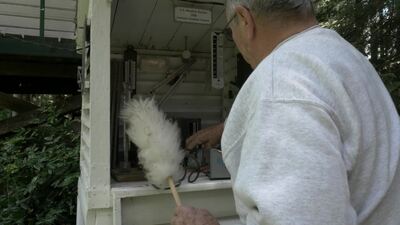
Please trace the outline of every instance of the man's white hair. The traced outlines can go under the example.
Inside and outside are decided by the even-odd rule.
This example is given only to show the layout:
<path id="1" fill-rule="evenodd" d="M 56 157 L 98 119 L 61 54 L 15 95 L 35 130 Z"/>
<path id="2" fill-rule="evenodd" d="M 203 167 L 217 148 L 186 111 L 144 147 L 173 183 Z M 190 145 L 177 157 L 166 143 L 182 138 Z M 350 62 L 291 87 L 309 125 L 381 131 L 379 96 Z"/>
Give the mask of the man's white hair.
<path id="1" fill-rule="evenodd" d="M 311 0 L 227 0 L 226 5 L 227 15 L 233 15 L 233 10 L 235 6 L 240 5 L 244 6 L 254 13 L 258 16 L 269 16 L 285 14 L 295 12 L 303 14 L 314 15 L 313 6 Z"/>

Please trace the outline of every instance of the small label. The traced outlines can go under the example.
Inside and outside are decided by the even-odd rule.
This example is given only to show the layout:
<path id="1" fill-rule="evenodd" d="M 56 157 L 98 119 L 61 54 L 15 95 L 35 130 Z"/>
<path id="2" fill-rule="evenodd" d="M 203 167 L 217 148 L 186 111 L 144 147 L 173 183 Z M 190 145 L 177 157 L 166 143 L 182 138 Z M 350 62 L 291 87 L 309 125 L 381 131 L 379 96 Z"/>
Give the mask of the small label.
<path id="1" fill-rule="evenodd" d="M 193 8 L 183 7 L 175 7 L 175 20 L 177 21 L 190 23 L 207 24 L 211 24 L 212 22 L 212 12 L 209 10 Z"/>

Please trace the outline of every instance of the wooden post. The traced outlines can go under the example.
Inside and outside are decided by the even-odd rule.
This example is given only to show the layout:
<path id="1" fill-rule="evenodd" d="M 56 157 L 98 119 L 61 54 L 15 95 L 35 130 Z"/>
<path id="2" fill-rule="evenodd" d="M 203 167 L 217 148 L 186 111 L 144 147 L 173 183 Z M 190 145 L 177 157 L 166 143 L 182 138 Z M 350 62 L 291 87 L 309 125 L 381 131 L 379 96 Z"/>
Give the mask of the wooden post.
<path id="1" fill-rule="evenodd" d="M 107 208 L 111 207 L 110 182 L 110 157 L 111 153 L 110 138 L 111 140 L 110 132 L 111 128 L 110 123 L 111 104 L 110 99 L 110 26 L 111 4 L 110 0 L 98 0 L 90 2 L 91 15 L 90 20 L 90 75 L 89 73 L 90 81 L 89 99 L 90 113 L 89 148 L 89 188 L 92 192 L 90 199 L 89 208 L 92 206 L 95 208 Z"/>

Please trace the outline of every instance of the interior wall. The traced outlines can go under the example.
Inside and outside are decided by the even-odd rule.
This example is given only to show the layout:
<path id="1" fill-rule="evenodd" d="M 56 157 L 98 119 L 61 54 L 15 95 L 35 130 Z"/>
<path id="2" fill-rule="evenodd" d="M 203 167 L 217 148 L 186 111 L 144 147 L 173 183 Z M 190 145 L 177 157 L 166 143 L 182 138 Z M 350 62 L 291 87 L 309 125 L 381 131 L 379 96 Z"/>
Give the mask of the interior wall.
<path id="1" fill-rule="evenodd" d="M 184 80 L 164 103 L 161 108 L 168 116 L 176 118 L 200 118 L 202 121 L 202 127 L 206 127 L 223 121 L 223 90 L 211 87 L 210 66 L 210 59 L 207 57 L 199 57 L 189 70 Z M 155 85 L 163 80 L 167 76 L 167 72 L 173 73 L 182 63 L 181 57 L 176 56 L 138 55 L 137 95 L 146 96 L 153 96 L 148 93 Z M 157 101 L 161 99 L 171 87 L 169 83 L 156 90 L 155 95 Z M 122 64 L 122 59 L 118 59 L 120 60 Z"/>

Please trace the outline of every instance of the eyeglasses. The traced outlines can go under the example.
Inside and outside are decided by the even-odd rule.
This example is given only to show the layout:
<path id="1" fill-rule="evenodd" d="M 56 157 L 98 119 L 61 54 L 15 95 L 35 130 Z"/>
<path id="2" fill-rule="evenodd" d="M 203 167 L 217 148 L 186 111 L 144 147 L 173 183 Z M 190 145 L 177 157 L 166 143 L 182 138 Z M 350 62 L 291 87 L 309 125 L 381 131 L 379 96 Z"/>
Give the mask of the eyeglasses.
<path id="1" fill-rule="evenodd" d="M 236 18 L 237 14 L 235 13 L 228 21 L 224 28 L 222 32 L 227 40 L 232 41 L 233 41 L 232 33 L 232 29 L 229 26 L 232 21 Z"/>

